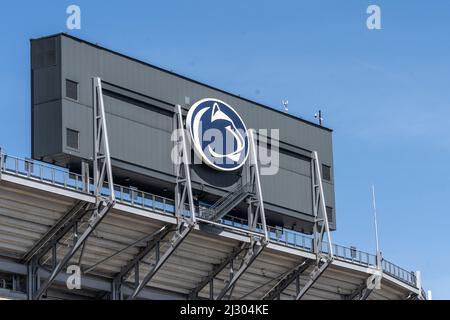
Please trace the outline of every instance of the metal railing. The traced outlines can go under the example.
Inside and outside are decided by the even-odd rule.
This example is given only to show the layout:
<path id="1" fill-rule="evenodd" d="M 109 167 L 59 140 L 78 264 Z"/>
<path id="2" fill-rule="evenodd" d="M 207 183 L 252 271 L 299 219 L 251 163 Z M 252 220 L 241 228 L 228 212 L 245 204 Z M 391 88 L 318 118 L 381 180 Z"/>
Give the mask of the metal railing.
<path id="1" fill-rule="evenodd" d="M 93 194 L 93 184 L 91 178 L 87 186 L 81 175 L 70 172 L 66 169 L 42 163 L 38 161 L 11 156 L 1 153 L 0 164 L 2 173 L 7 173 L 64 188 L 86 193 Z M 174 216 L 175 212 L 175 204 L 173 199 L 164 197 L 115 184 L 114 191 L 118 202 L 167 215 Z M 300 249 L 309 252 L 313 252 L 313 239 L 301 233 L 281 227 L 268 226 L 268 234 L 271 242 Z M 363 266 L 376 266 L 376 256 L 352 247 L 347 247 L 333 244 L 334 258 Z M 406 270 L 382 258 L 382 268 L 384 272 L 403 282 L 416 287 L 416 277 L 414 272 Z M 245 219 L 229 216 L 225 216 L 216 222 L 220 224 L 248 231 L 248 223 Z M 204 206 L 196 207 L 199 218 L 207 219 L 201 212 L 207 212 L 208 208 Z M 263 235 L 262 227 L 259 223 L 254 231 Z M 106 184 L 101 192 L 104 196 L 109 194 L 108 188 Z M 190 216 L 189 206 L 186 204 L 183 215 Z M 322 251 L 327 252 L 326 245 Z"/>
<path id="2" fill-rule="evenodd" d="M 78 191 L 83 191 L 83 183 L 82 176 L 76 173 L 72 173 L 65 169 L 45 164 L 28 159 L 24 159 L 12 156 L 1 154 L 2 161 L 1 162 L 2 167 L 1 170 L 5 172 L 50 184 Z"/>
<path id="3" fill-rule="evenodd" d="M 369 267 L 369 266 L 374 267 L 376 266 L 376 255 L 372 254 L 359 250 L 354 247 L 347 247 L 336 244 L 332 244 L 333 248 L 333 253 L 336 258 L 349 262 Z M 328 252 L 328 243 L 322 243 L 322 251 L 326 253 Z"/>
<path id="4" fill-rule="evenodd" d="M 416 281 L 416 277 L 414 272 L 410 271 L 408 271 L 384 259 L 382 261 L 382 268 L 385 273 L 401 281 L 416 287 L 417 282 Z"/>

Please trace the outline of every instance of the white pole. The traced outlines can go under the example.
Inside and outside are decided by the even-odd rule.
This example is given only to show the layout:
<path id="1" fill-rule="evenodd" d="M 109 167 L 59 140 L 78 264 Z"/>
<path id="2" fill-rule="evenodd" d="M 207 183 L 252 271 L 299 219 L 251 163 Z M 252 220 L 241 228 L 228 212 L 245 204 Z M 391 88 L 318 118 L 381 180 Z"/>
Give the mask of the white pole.
<path id="1" fill-rule="evenodd" d="M 376 243 L 376 247 L 377 263 L 378 267 L 380 267 L 378 264 L 382 261 L 378 261 L 380 258 L 380 256 L 379 239 L 378 232 L 377 213 L 376 204 L 375 192 L 375 188 L 373 184 L 372 185 L 372 195 L 373 207 L 374 221 L 375 233 Z"/>

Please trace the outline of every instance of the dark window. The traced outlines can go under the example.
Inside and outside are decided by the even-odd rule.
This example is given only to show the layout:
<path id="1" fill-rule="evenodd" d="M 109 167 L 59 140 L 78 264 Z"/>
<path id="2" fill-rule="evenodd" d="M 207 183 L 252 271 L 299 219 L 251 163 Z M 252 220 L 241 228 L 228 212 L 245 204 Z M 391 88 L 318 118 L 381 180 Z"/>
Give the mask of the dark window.
<path id="1" fill-rule="evenodd" d="M 79 133 L 78 131 L 67 128 L 66 131 L 66 143 L 67 147 L 68 147 L 79 150 Z"/>
<path id="2" fill-rule="evenodd" d="M 328 207 L 326 207 L 328 222 L 331 223 L 332 223 L 333 219 L 333 208 L 331 207 L 326 206 Z"/>
<path id="3" fill-rule="evenodd" d="M 66 97 L 76 100 L 78 100 L 78 93 L 77 91 L 78 87 L 78 83 L 70 80 L 66 79 Z"/>
<path id="4" fill-rule="evenodd" d="M 323 180 L 331 181 L 331 167 L 326 165 L 322 164 L 322 176 Z"/>

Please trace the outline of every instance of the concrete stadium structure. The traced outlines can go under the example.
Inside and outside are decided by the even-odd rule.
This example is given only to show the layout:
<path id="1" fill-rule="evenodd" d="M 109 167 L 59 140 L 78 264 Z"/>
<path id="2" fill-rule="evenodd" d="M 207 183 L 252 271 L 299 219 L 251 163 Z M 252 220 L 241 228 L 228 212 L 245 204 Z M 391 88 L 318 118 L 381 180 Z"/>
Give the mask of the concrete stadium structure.
<path id="1" fill-rule="evenodd" d="M 42 264 L 30 270 L 30 265 L 25 258 L 38 244 L 42 246 L 41 239 L 48 239 L 49 232 L 73 208 L 83 204 L 94 204 L 96 200 L 92 192 L 83 192 L 82 176 L 42 164 L 26 165 L 27 160 L 3 155 L 0 188 L 0 277 L 4 282 L 0 297 L 16 299 L 27 299 L 30 282 L 47 279 L 55 263 L 52 257 L 52 249 L 43 256 Z M 85 271 L 95 266 L 82 276 L 82 290 L 67 290 L 65 281 L 69 275 L 64 271 L 58 275 L 44 297 L 61 299 L 68 298 L 113 298 L 113 280 L 130 262 L 139 257 L 150 246 L 148 237 L 164 226 L 176 226 L 177 220 L 173 211 L 173 200 L 142 193 L 137 199 L 131 196 L 132 190 L 116 186 L 120 193 L 113 208 L 91 236 L 84 249 L 82 267 Z M 242 259 L 242 247 L 250 243 L 251 233 L 246 229 L 244 221 L 230 219 L 214 225 L 200 222 L 139 294 L 138 299 L 186 299 L 197 291 L 200 298 L 210 298 L 210 284 L 206 280 L 213 279 L 214 299 L 227 283 L 229 276 L 229 264 L 233 257 L 237 267 Z M 420 281 L 414 272 L 407 271 L 384 259 L 379 268 L 375 255 L 333 244 L 334 258 L 331 264 L 304 295 L 303 299 L 412 299 L 425 297 Z M 287 230 L 281 233 L 275 228 L 270 230 L 270 240 L 268 245 L 237 281 L 232 295 L 233 299 L 256 299 L 269 298 L 294 299 L 300 288 L 308 282 L 310 271 L 315 268 L 316 256 L 312 249 L 312 238 Z M 73 235 L 63 237 L 55 243 L 58 260 L 68 251 L 73 240 Z M 139 266 L 141 276 L 155 263 L 155 256 L 151 254 L 143 258 Z M 135 279 L 132 273 L 123 283 L 122 295 L 126 297 L 133 292 Z M 367 284 L 375 275 L 381 278 L 380 289 L 369 290 Z M 160 241 L 160 255 L 162 256 L 171 243 Z M 72 258 L 71 264 L 78 264 L 81 251 Z"/>

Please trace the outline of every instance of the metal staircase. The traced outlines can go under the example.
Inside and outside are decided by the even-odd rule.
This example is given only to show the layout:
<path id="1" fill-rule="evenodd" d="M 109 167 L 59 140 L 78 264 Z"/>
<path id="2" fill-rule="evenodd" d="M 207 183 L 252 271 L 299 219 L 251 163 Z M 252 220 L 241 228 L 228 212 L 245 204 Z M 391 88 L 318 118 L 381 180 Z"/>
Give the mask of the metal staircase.
<path id="1" fill-rule="evenodd" d="M 239 186 L 234 190 L 225 196 L 221 198 L 215 203 L 212 206 L 202 210 L 201 215 L 203 218 L 212 221 L 218 221 L 223 217 L 247 197 L 253 194 L 253 184 L 247 183 Z"/>

